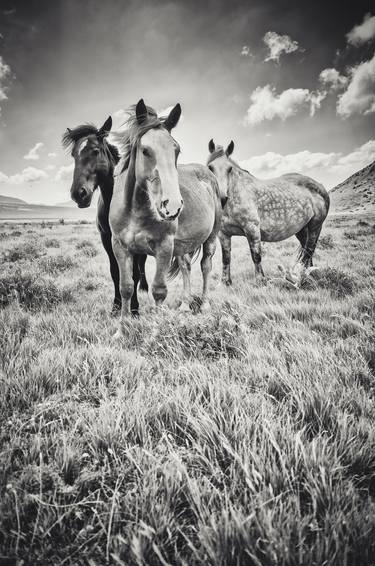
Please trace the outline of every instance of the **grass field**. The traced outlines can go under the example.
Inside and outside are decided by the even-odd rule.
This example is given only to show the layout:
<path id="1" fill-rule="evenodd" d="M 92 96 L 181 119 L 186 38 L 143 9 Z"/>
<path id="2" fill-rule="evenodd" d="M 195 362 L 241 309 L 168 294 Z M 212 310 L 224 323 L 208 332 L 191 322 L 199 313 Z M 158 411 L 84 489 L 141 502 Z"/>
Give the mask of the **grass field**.
<path id="1" fill-rule="evenodd" d="M 233 239 L 233 288 L 220 288 L 220 250 L 214 258 L 210 314 L 180 314 L 171 308 L 155 313 L 150 298 L 141 294 L 141 319 L 128 322 L 124 346 L 112 342 L 117 322 L 109 316 L 113 296 L 107 263 L 94 224 L 0 225 L 0 251 L 3 259 L 0 280 L 0 398 L 1 440 L 0 471 L 0 564 L 7 564 L 232 565 L 359 565 L 375 564 L 375 354 L 374 350 L 375 278 L 375 218 L 329 218 L 314 260 L 319 268 L 299 290 L 284 288 L 277 280 L 258 287 L 245 238 Z M 297 239 L 264 246 L 264 270 L 269 277 L 278 277 L 278 265 L 291 266 L 296 259 Z M 172 307 L 182 285 L 179 278 L 171 285 L 167 304 Z M 194 291 L 198 292 L 201 284 L 199 262 L 193 266 Z M 150 279 L 154 265 L 150 258 L 147 269 Z"/>

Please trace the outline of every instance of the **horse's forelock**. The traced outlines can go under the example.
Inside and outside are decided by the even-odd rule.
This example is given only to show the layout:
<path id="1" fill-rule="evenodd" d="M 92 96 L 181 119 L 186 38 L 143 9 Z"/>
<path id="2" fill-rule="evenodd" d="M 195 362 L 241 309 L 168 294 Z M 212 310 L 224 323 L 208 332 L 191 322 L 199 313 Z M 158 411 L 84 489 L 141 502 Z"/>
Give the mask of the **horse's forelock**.
<path id="1" fill-rule="evenodd" d="M 132 105 L 128 111 L 130 115 L 126 122 L 127 129 L 121 139 L 121 148 L 123 153 L 124 165 L 123 171 L 129 163 L 131 154 L 133 147 L 137 144 L 143 135 L 152 129 L 163 128 L 164 126 L 164 122 L 166 118 L 159 118 L 155 110 L 151 107 L 147 107 L 148 113 L 147 119 L 141 124 L 138 122 L 135 111 L 136 106 Z"/>
<path id="2" fill-rule="evenodd" d="M 62 137 L 62 144 L 65 149 L 68 149 L 74 145 L 78 141 L 82 138 L 93 134 L 98 135 L 98 130 L 95 125 L 90 123 L 86 123 L 78 126 L 72 129 L 67 129 L 64 133 Z"/>
<path id="3" fill-rule="evenodd" d="M 207 165 L 209 164 L 216 159 L 225 155 L 225 152 L 223 147 L 221 146 L 216 146 L 215 150 L 211 153 L 210 153 L 207 161 Z"/>
<path id="4" fill-rule="evenodd" d="M 72 149 L 77 142 L 83 138 L 92 135 L 98 136 L 99 132 L 98 128 L 94 124 L 90 123 L 86 123 L 78 126 L 72 129 L 67 129 L 64 133 L 62 137 L 62 144 L 65 149 Z M 117 147 L 113 145 L 108 142 L 103 138 L 103 144 L 104 148 L 108 154 L 110 159 L 116 164 L 120 161 L 120 155 Z"/>

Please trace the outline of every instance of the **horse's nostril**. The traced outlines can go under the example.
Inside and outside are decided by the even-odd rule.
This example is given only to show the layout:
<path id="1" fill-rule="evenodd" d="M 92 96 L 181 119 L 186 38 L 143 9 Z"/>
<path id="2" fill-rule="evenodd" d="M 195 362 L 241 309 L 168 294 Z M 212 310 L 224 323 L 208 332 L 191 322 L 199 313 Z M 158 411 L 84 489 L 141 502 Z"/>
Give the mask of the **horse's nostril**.
<path id="1" fill-rule="evenodd" d="M 169 202 L 169 199 L 167 199 L 161 202 L 162 207 L 166 208 Z"/>
<path id="2" fill-rule="evenodd" d="M 183 200 L 181 198 L 181 208 L 183 205 Z"/>
<path id="3" fill-rule="evenodd" d="M 87 191 L 85 187 L 81 187 L 78 191 L 79 197 L 81 198 L 85 198 L 87 195 Z"/>

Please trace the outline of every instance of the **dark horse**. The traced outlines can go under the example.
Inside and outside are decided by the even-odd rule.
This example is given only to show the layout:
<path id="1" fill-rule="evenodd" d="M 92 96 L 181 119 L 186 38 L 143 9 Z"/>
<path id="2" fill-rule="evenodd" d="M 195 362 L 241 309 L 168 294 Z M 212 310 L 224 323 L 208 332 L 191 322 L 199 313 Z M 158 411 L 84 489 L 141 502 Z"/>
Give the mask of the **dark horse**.
<path id="1" fill-rule="evenodd" d="M 101 238 L 103 246 L 109 257 L 111 275 L 114 285 L 115 296 L 111 313 L 115 314 L 121 310 L 121 296 L 119 286 L 119 268 L 112 247 L 112 235 L 108 220 L 110 205 L 113 193 L 114 175 L 114 169 L 120 159 L 118 149 L 106 140 L 112 126 L 112 120 L 110 116 L 99 130 L 92 124 L 80 125 L 73 129 L 67 129 L 62 138 L 63 148 L 71 148 L 71 154 L 75 161 L 75 165 L 71 190 L 71 199 L 77 203 L 79 208 L 86 208 L 90 206 L 95 188 L 100 188 L 97 210 L 97 225 Z M 147 256 L 138 254 L 135 259 L 133 266 L 134 291 L 131 302 L 131 311 L 133 315 L 137 315 L 139 306 L 137 295 L 137 286 L 140 281 L 140 290 L 149 291 L 144 270 Z"/>

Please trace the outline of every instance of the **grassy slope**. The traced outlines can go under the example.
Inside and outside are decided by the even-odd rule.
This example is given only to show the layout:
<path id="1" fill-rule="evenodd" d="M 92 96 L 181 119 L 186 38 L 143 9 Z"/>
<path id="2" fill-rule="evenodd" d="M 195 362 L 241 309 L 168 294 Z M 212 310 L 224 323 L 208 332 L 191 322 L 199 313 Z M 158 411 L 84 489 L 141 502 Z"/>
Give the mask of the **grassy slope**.
<path id="1" fill-rule="evenodd" d="M 213 289 L 211 315 L 185 315 L 168 309 L 156 315 L 150 299 L 141 295 L 142 319 L 129 322 L 127 340 L 122 348 L 110 341 L 117 323 L 108 315 L 113 295 L 106 260 L 93 225 L 1 227 L 0 248 L 6 260 L 0 278 L 0 390 L 1 447 L 0 468 L 0 555 L 21 558 L 27 563 L 112 564 L 313 565 L 374 564 L 375 548 L 375 375 L 374 332 L 375 232 L 370 224 L 359 225 L 356 219 L 332 219 L 326 224 L 315 264 L 326 267 L 322 276 L 297 292 L 281 288 L 275 282 L 259 288 L 254 285 L 254 272 L 245 239 L 234 239 L 233 289 Z M 268 275 L 277 276 L 277 263 L 292 264 L 297 247 L 295 239 L 265 246 L 264 267 Z M 171 287 L 167 303 L 172 304 L 181 286 L 179 278 Z M 220 255 L 215 255 L 213 288 L 220 279 Z M 195 291 L 200 288 L 199 264 L 193 267 Z M 151 276 L 153 260 L 149 260 L 148 272 Z"/>

